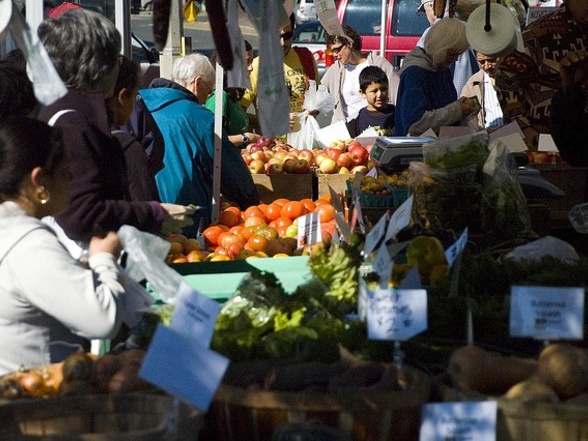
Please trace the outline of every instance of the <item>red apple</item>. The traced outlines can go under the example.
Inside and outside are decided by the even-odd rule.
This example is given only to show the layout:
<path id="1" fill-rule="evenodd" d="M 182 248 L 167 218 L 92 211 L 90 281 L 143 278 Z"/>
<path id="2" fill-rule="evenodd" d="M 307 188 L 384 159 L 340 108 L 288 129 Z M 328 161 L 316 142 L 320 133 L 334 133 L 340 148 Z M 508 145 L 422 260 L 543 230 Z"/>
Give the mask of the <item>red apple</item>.
<path id="1" fill-rule="evenodd" d="M 309 172 L 310 170 L 310 163 L 305 159 L 300 158 L 296 161 L 294 169 L 294 173 L 299 174 L 304 174 Z"/>
<path id="2" fill-rule="evenodd" d="M 266 169 L 266 173 L 270 175 L 277 174 L 283 174 L 284 172 L 282 165 L 278 163 L 272 163 L 267 165 Z"/>
<path id="3" fill-rule="evenodd" d="M 282 167 L 284 172 L 287 173 L 294 173 L 296 165 L 296 160 L 292 158 L 288 157 L 286 157 L 282 163 Z"/>
<path id="4" fill-rule="evenodd" d="M 285 157 L 284 159 L 293 159 L 295 162 L 298 158 L 298 155 L 296 154 L 291 153 L 293 152 L 288 152 Z"/>
<path id="5" fill-rule="evenodd" d="M 266 150 L 263 152 L 265 156 L 265 160 L 266 162 L 273 157 L 274 154 L 273 151 L 269 150 Z"/>
<path id="6" fill-rule="evenodd" d="M 351 174 L 360 173 L 361 173 L 364 175 L 369 171 L 365 165 L 355 165 L 350 171 Z"/>
<path id="7" fill-rule="evenodd" d="M 369 154 L 370 152 L 371 154 L 372 147 L 373 149 L 373 144 L 369 144 L 365 146 L 365 147 Z"/>
<path id="8" fill-rule="evenodd" d="M 336 161 L 341 154 L 342 153 L 340 149 L 330 147 L 330 148 L 325 149 L 325 153 L 326 153 L 328 157 Z"/>
<path id="9" fill-rule="evenodd" d="M 365 147 L 360 145 L 355 145 L 349 149 L 349 154 L 355 165 L 366 165 L 369 158 L 369 154 Z"/>
<path id="10" fill-rule="evenodd" d="M 278 150 L 274 152 L 273 158 L 277 159 L 282 162 L 286 156 L 287 154 L 288 153 L 284 150 Z"/>
<path id="11" fill-rule="evenodd" d="M 252 153 L 258 151 L 263 151 L 263 146 L 262 146 L 257 143 L 255 143 L 247 145 L 246 150 L 247 151 L 250 153 Z"/>
<path id="12" fill-rule="evenodd" d="M 267 161 L 266 160 L 266 157 L 263 151 L 259 150 L 261 151 L 255 151 L 251 153 L 250 154 L 252 159 L 255 160 L 260 160 L 263 162 Z"/>
<path id="13" fill-rule="evenodd" d="M 261 160 L 257 159 L 253 159 L 250 163 L 249 166 L 249 170 L 250 170 L 252 174 L 263 174 L 264 172 L 265 163 Z"/>
<path id="14" fill-rule="evenodd" d="M 324 159 L 331 159 L 325 154 L 327 153 L 321 153 L 317 155 L 316 155 L 314 159 L 315 164 L 319 167 L 320 167 L 320 165 Z"/>
<path id="15" fill-rule="evenodd" d="M 335 160 L 328 157 L 325 157 L 320 163 L 319 167 L 322 173 L 329 174 L 333 174 L 337 172 L 338 170 L 338 166 L 336 161 Z"/>
<path id="16" fill-rule="evenodd" d="M 338 157 L 337 159 L 337 163 L 340 167 L 344 167 L 348 169 L 351 168 L 355 165 L 349 153 L 341 153 Z"/>
<path id="17" fill-rule="evenodd" d="M 305 159 L 311 166 L 314 162 L 314 155 L 312 151 L 313 150 L 305 149 L 301 149 L 299 153 L 299 159 Z"/>
<path id="18" fill-rule="evenodd" d="M 272 139 L 264 136 L 263 135 L 258 138 L 257 143 L 258 144 L 263 147 L 269 147 L 272 143 Z"/>
<path id="19" fill-rule="evenodd" d="M 251 155 L 247 152 L 243 150 L 241 154 L 243 159 L 246 164 L 247 165 L 249 166 L 250 162 L 251 164 L 252 159 Z"/>

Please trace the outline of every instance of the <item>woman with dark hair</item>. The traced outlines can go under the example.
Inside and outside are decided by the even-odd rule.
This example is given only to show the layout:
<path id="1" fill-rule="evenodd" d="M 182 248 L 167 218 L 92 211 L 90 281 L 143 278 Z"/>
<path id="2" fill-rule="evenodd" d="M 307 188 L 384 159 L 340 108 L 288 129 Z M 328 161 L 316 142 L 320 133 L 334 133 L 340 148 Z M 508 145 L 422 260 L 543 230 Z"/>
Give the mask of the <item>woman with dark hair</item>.
<path id="1" fill-rule="evenodd" d="M 192 224 L 193 208 L 174 204 L 162 204 L 158 201 L 130 201 L 129 197 L 124 155 L 118 142 L 112 137 L 105 100 L 112 97 L 119 71 L 121 38 L 113 23 L 101 15 L 85 9 L 76 9 L 64 13 L 58 17 L 43 21 L 37 31 L 55 68 L 68 89 L 68 94 L 52 104 L 41 109 L 39 119 L 62 129 L 71 160 L 72 180 L 69 207 L 54 219 L 67 237 L 75 241 L 83 248 L 93 234 L 112 230 L 117 231 L 122 225 L 127 224 L 147 232 L 165 235 L 174 232 L 180 232 L 184 227 Z M 71 250 L 77 254 L 79 250 L 72 246 Z"/>
<path id="2" fill-rule="evenodd" d="M 156 165 L 150 163 L 150 158 L 140 142 L 130 133 L 117 128 L 126 124 L 134 110 L 140 81 L 140 66 L 128 57 L 121 55 L 119 73 L 114 90 L 113 96 L 107 100 L 108 109 L 110 114 L 112 133 L 122 147 L 126 161 L 130 196 L 132 201 L 141 201 L 160 200 L 155 178 L 158 169 Z"/>
<path id="3" fill-rule="evenodd" d="M 367 100 L 360 94 L 359 75 L 365 67 L 374 65 L 380 67 L 388 76 L 389 92 L 388 99 L 391 104 L 396 104 L 396 95 L 399 79 L 391 63 L 384 58 L 372 52 L 366 54 L 362 52 L 362 40 L 358 32 L 351 26 L 343 25 L 344 36 L 332 35 L 327 34 L 326 41 L 335 55 L 337 60 L 326 72 L 321 80 L 321 84 L 335 97 L 335 107 L 333 111 L 332 123 L 343 120 L 348 121 L 356 117 L 361 109 L 367 106 Z"/>
<path id="4" fill-rule="evenodd" d="M 17 370 L 22 366 L 28 368 L 60 361 L 79 347 L 89 348 L 89 339 L 114 337 L 122 323 L 125 293 L 116 259 L 121 250 L 118 235 L 109 231 L 103 238 L 93 237 L 89 244 L 88 268 L 75 261 L 59 241 L 54 231 L 40 220 L 43 216 L 55 215 L 67 207 L 70 183 L 69 159 L 60 131 L 40 121 L 23 117 L 14 117 L 0 122 L 0 375 Z"/>
<path id="5" fill-rule="evenodd" d="M 21 64 L 4 59 L 0 60 L 0 121 L 12 116 L 26 116 L 31 114 L 37 108 L 38 104 L 35 96 L 32 83 L 28 77 L 25 69 L 20 68 Z"/>

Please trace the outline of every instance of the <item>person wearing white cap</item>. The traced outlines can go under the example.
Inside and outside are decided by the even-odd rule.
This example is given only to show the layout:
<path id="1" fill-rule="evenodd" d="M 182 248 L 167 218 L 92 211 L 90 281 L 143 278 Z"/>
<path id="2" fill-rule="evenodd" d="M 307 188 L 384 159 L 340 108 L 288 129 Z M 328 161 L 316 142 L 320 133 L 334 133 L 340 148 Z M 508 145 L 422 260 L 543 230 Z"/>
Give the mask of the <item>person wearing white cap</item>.
<path id="1" fill-rule="evenodd" d="M 451 66 L 453 81 L 456 91 L 459 94 L 471 76 L 480 70 L 480 67 L 476 60 L 475 55 L 472 49 L 468 48 L 464 53 L 460 55 L 457 59 Z M 435 14 L 432 0 L 421 0 L 421 3 L 416 13 L 424 12 L 431 25 L 436 23 L 443 18 L 448 17 L 449 7 L 449 2 L 447 2 L 447 6 L 444 15 L 438 18 Z M 418 47 L 424 48 L 425 37 L 431 28 L 429 26 L 425 31 L 419 40 L 417 44 Z"/>

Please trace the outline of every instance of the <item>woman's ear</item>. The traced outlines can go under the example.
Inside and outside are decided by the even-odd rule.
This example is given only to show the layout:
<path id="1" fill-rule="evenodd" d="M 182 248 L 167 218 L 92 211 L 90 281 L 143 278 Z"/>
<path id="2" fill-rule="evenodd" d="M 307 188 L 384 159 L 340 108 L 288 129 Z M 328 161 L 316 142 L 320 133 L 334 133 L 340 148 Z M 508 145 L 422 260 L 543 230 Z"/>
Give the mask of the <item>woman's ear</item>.
<path id="1" fill-rule="evenodd" d="M 46 183 L 46 178 L 42 168 L 40 167 L 35 167 L 31 172 L 29 176 L 30 177 L 30 181 L 33 185 L 34 186 L 44 186 Z"/>

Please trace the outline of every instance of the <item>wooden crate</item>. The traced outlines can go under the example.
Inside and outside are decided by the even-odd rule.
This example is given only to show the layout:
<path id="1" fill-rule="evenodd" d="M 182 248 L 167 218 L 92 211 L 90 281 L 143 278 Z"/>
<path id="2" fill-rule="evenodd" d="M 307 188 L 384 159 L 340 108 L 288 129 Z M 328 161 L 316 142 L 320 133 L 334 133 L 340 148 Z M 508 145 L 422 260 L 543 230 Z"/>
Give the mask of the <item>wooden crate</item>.
<path id="1" fill-rule="evenodd" d="M 317 189 L 316 198 L 319 198 L 325 195 L 330 195 L 329 186 L 338 194 L 342 194 L 344 195 L 347 190 L 347 179 L 353 179 L 354 176 L 349 174 L 330 174 L 316 173 L 317 185 Z"/>
<path id="2" fill-rule="evenodd" d="M 307 198 L 315 199 L 313 190 L 314 184 L 314 177 L 312 173 L 305 174 L 277 174 L 273 175 L 257 174 L 253 174 L 252 177 L 260 196 L 261 202 L 267 204 L 279 198 L 285 198 L 291 200 L 301 200 Z"/>
<path id="3" fill-rule="evenodd" d="M 419 436 L 421 406 L 429 400 L 431 391 L 431 378 L 422 371 L 404 365 L 408 386 L 403 390 L 388 392 L 355 394 L 351 393 L 337 394 L 317 391 L 301 392 L 279 392 L 252 390 L 224 385 L 220 385 L 203 427 L 202 438 L 212 441 L 261 441 L 270 440 L 279 428 L 288 423 L 316 422 L 335 428 L 349 435 L 356 441 L 378 440 L 386 441 L 390 440 L 417 441 Z"/>

